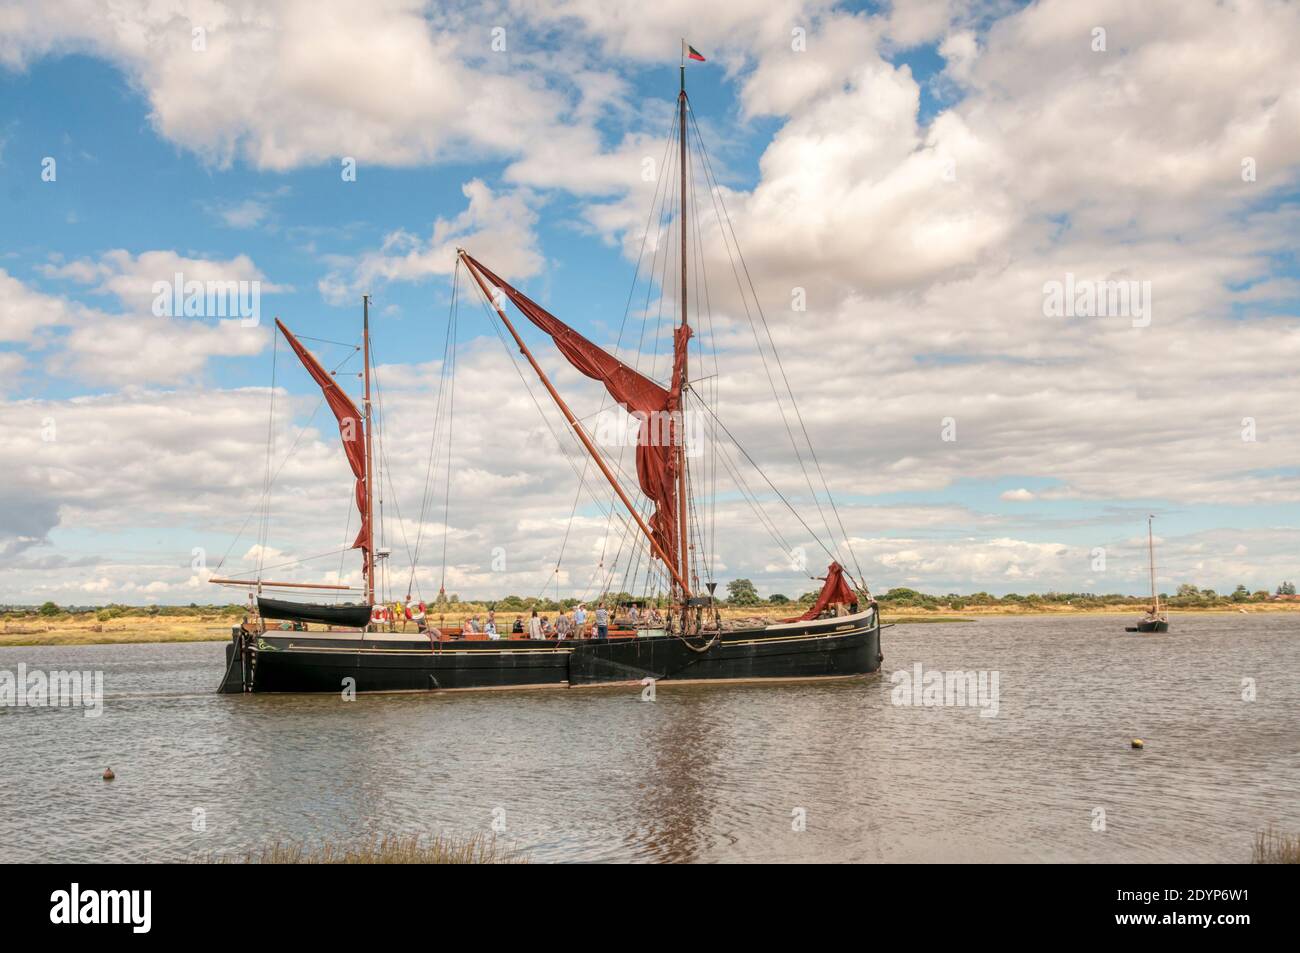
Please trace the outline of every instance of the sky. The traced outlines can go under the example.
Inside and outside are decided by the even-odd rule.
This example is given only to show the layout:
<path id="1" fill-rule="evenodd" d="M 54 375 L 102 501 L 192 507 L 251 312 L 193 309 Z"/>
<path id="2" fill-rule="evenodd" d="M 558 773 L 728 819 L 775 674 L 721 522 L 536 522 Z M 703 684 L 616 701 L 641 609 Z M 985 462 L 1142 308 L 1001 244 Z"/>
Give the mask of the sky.
<path id="1" fill-rule="evenodd" d="M 615 559 L 623 534 L 536 382 L 527 382 L 472 296 L 451 310 L 456 248 L 462 247 L 593 340 L 643 368 L 663 327 L 629 302 L 644 230 L 674 109 L 681 36 L 708 58 L 687 68 L 691 105 L 775 345 L 840 518 L 823 523 L 783 426 L 717 224 L 700 221 L 699 264 L 709 283 L 717 413 L 800 516 L 787 511 L 752 470 L 763 518 L 735 487 L 718 486 L 711 537 L 714 579 L 752 578 L 762 594 L 810 591 L 833 550 L 876 590 L 1141 593 L 1147 587 L 1146 516 L 1154 514 L 1160 588 L 1269 589 L 1300 576 L 1300 279 L 1295 252 L 1300 227 L 1300 7 L 1276 2 L 919 2 L 854 5 L 796 0 L 716 4 L 574 0 L 476 3 L 164 0 L 114 3 L 4 1 L 0 18 L 0 603 L 203 603 L 240 597 L 206 580 L 275 565 L 291 578 L 359 584 L 350 478 L 334 425 L 318 411 L 319 391 L 272 337 L 277 315 L 332 367 L 354 354 L 364 292 L 372 296 L 373 341 L 383 403 L 385 578 L 395 592 L 586 596 L 637 576 Z M 258 320 L 158 311 L 155 285 L 183 280 L 257 283 Z M 449 320 L 456 313 L 456 383 L 448 508 L 423 504 Z M 535 332 L 523 333 L 581 418 L 601 409 L 601 394 Z M 276 478 L 262 521 L 269 431 Z M 358 395 L 355 354 L 339 379 Z"/>

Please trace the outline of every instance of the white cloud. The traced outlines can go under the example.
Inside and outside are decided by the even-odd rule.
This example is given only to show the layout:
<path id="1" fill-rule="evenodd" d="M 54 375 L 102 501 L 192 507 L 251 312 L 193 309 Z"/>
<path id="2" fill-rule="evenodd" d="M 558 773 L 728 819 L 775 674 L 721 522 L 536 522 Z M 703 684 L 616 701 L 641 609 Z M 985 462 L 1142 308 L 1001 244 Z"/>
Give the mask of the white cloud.
<path id="1" fill-rule="evenodd" d="M 1263 505 L 1275 528 L 1172 534 L 1160 551 L 1170 577 L 1220 586 L 1293 576 L 1299 406 L 1292 397 L 1300 343 L 1293 282 L 1274 266 L 1295 244 L 1297 209 L 1277 203 L 1300 169 L 1300 11 L 1264 0 L 1192 10 L 1178 3 L 1037 3 L 994 18 L 960 4 L 898 4 L 876 17 L 830 11 L 827 4 L 614 4 L 568 0 L 519 7 L 519 21 L 564 28 L 613 57 L 659 61 L 691 17 L 693 42 L 739 82 L 741 122 L 762 115 L 779 121 L 751 191 L 724 191 L 778 347 L 829 480 L 846 501 L 887 493 L 959 494 L 961 481 L 1052 481 L 1047 489 L 1002 494 L 1044 503 L 1003 518 L 952 505 L 841 506 L 874 587 L 969 588 L 1141 590 L 1144 559 L 1125 501 L 1159 498 L 1171 507 Z M 365 9 L 278 4 L 247 15 L 211 7 L 208 60 L 188 51 L 188 24 L 163 8 L 125 5 L 113 20 L 94 9 L 56 21 L 29 7 L 0 31 L 0 59 L 18 64 L 48 49 L 87 48 L 119 62 L 147 93 L 162 135 L 217 162 L 243 157 L 258 167 L 284 169 L 347 155 L 390 165 L 489 155 L 504 162 L 503 186 L 485 177 L 466 185 L 467 209 L 418 236 L 400 230 L 359 260 L 334 260 L 320 290 L 333 301 L 375 284 L 449 273 L 457 244 L 512 278 L 539 275 L 544 258 L 535 228 L 549 188 L 578 195 L 590 226 L 635 252 L 649 187 L 638 177 L 655 111 L 614 74 L 522 48 L 513 28 L 510 70 L 489 55 L 477 24 L 455 13 L 432 24 L 415 3 Z M 95 450 L 18 444 L 28 507 L 13 506 L 5 540 L 25 560 L 57 526 L 208 525 L 229 533 L 256 496 L 261 469 L 229 462 L 261 458 L 262 392 L 107 394 L 96 403 L 53 406 Z M 554 445 L 525 392 L 514 384 L 460 391 L 447 581 L 467 592 L 535 591 L 552 573 L 576 484 L 568 452 Z M 0 275 L 0 332 L 33 348 L 65 326 L 74 350 L 55 359 L 68 372 L 125 382 L 134 361 L 193 376 L 209 353 L 252 353 L 252 338 L 225 338 L 223 328 L 102 322 Z M 724 256 L 706 256 L 723 365 L 717 379 L 724 417 L 779 485 L 798 493 L 803 479 L 789 449 Z M 338 546 L 349 503 L 342 463 L 326 431 L 307 440 L 308 469 L 287 470 L 274 531 L 290 557 Z M 1155 316 L 1145 329 L 1125 319 L 1044 317 L 1042 287 L 1065 276 L 1151 281 Z M 177 260 L 122 252 L 54 265 L 50 271 L 140 307 L 144 278 Z M 718 513 L 721 567 L 740 576 L 783 565 L 783 554 L 742 505 L 725 500 Z M 430 367 L 385 367 L 389 423 L 408 447 L 427 441 Z M 918 42 L 939 42 L 951 106 L 922 123 L 917 79 L 881 54 Z M 566 586 L 589 577 L 608 531 L 604 518 L 582 511 L 560 575 Z M 138 567 L 95 567 L 88 585 L 191 585 L 187 559 L 140 583 Z M 462 379 L 515 380 L 491 339 L 467 356 Z M 404 464 L 393 488 L 413 539 L 423 472 Z M 570 368 L 541 356 L 582 415 L 599 401 Z M 1052 503 L 1092 510 L 1053 543 Z M 1107 546 L 1113 571 L 1089 578 L 1093 547 Z M 773 570 L 762 581 L 795 592 L 814 585 Z M 807 24 L 809 53 L 790 50 L 791 24 Z M 1091 28 L 1106 23 L 1109 51 L 1091 52 Z M 508 573 L 488 569 L 494 546 L 508 548 Z M 23 426 L 48 407 L 7 405 Z M 200 417 L 200 405 L 226 414 L 231 433 Z M 1258 182 L 1241 181 L 1242 157 L 1257 159 Z M 613 114 L 627 127 L 614 137 L 595 123 Z M 808 312 L 790 311 L 791 288 L 807 292 Z M 47 584 L 75 587 L 79 570 L 66 569 Z M 956 419 L 956 441 L 939 437 L 945 417 Z M 717 226 L 701 221 L 705 242 L 717 249 Z M 428 513 L 424 531 L 441 534 L 441 513 Z M 438 572 L 425 561 L 418 578 L 435 587 Z M 1256 440 L 1242 440 L 1244 417 L 1256 421 Z M 148 350 L 184 329 L 185 342 Z M 252 269 L 236 258 L 218 269 Z"/>
<path id="2" fill-rule="evenodd" d="M 49 329 L 71 321 L 73 308 L 61 299 L 43 294 L 29 287 L 0 268 L 0 343 L 40 343 Z"/>
<path id="3" fill-rule="evenodd" d="M 452 274 L 456 264 L 456 249 L 462 247 L 506 277 L 527 278 L 540 272 L 543 262 L 533 230 L 537 217 L 526 192 L 517 191 L 499 194 L 477 179 L 463 185 L 462 191 L 469 201 L 466 210 L 452 219 L 439 218 L 434 224 L 428 241 L 402 230 L 388 234 L 379 250 L 362 254 L 358 260 L 341 257 L 335 260 L 337 268 L 320 281 L 319 288 L 326 300 L 336 304 L 354 300 L 356 296 L 377 286 L 380 282 L 419 281 L 430 276 Z"/>
<path id="4" fill-rule="evenodd" d="M 64 278 L 92 286 L 95 293 L 114 296 L 125 308 L 150 311 L 158 293 L 154 287 L 159 283 L 176 284 L 176 276 L 181 275 L 183 283 L 238 282 L 256 283 L 261 292 L 269 294 L 291 290 L 269 281 L 245 254 L 226 260 L 187 257 L 170 250 L 153 250 L 134 255 L 123 249 L 115 249 L 104 253 L 98 258 L 53 263 L 42 267 L 42 274 L 50 278 Z"/>
<path id="5" fill-rule="evenodd" d="M 1019 488 L 1012 490 L 1004 491 L 999 498 L 1004 501 L 1025 502 L 1034 500 L 1036 497 L 1034 493 L 1024 488 Z"/>
<path id="6" fill-rule="evenodd" d="M 264 222 L 269 214 L 269 209 L 265 202 L 254 199 L 247 199 L 219 209 L 217 213 L 223 223 L 232 228 L 253 228 Z"/>
<path id="7" fill-rule="evenodd" d="M 0 270 L 0 339 L 45 347 L 45 371 L 77 380 L 82 385 L 137 386 L 178 383 L 196 378 L 213 357 L 250 357 L 260 352 L 270 339 L 266 327 L 245 316 L 213 319 L 169 315 L 175 309 L 170 295 L 164 313 L 155 315 L 156 283 L 175 286 L 178 273 L 188 282 L 246 282 L 247 294 L 237 301 L 223 302 L 224 314 L 235 313 L 237 303 L 254 304 L 260 318 L 260 294 L 284 291 L 282 287 L 266 280 L 250 259 L 242 255 L 228 261 L 189 258 L 172 251 L 148 251 L 135 256 L 119 248 L 94 259 L 54 262 L 39 269 L 49 279 L 65 279 L 91 286 L 91 292 L 116 298 L 121 310 L 112 311 L 90 308 L 35 291 Z"/>
<path id="8" fill-rule="evenodd" d="M 190 5 L 133 1 L 108 8 L 92 0 L 52 6 L 32 5 L 9 9 L 0 24 L 0 63 L 19 69 L 41 56 L 68 51 L 87 51 L 117 62 L 149 99 L 152 124 L 162 136 L 221 165 L 241 157 L 262 169 L 284 170 L 350 156 L 365 165 L 411 165 L 463 154 L 512 155 L 560 128 L 570 101 L 533 68 L 521 31 L 507 31 L 507 52 L 493 52 L 491 24 L 471 17 L 466 11 L 409 0 L 379 0 L 365 4 L 279 0 L 248 8 L 215 2 Z M 193 50 L 192 29 L 204 29 L 204 50 Z"/>

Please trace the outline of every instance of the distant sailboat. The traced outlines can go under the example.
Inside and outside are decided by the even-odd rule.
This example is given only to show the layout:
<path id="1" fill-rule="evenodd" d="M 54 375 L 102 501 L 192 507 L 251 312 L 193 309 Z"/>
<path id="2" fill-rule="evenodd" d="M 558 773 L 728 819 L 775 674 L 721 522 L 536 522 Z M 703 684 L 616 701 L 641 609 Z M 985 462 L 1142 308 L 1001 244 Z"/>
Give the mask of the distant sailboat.
<path id="1" fill-rule="evenodd" d="M 1154 516 L 1148 516 L 1148 525 L 1149 571 L 1152 596 L 1152 604 L 1149 608 L 1146 615 L 1134 626 L 1125 628 L 1130 632 L 1153 633 L 1167 632 L 1169 628 L 1167 616 L 1160 611 L 1159 596 L 1156 588 L 1152 521 Z"/>

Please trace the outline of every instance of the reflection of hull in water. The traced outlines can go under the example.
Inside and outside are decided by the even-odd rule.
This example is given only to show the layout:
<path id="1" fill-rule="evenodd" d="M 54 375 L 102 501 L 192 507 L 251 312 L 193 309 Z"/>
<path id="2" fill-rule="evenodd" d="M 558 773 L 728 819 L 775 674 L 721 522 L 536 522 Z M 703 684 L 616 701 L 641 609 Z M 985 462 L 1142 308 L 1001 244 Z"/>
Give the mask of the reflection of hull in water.
<path id="1" fill-rule="evenodd" d="M 314 604 L 275 599 L 259 596 L 257 600 L 260 614 L 265 619 L 296 621 L 359 629 L 369 624 L 372 612 L 371 606 L 353 603 L 345 604 Z"/>
<path id="2" fill-rule="evenodd" d="M 881 661 L 879 624 L 874 608 L 858 615 L 734 631 L 684 641 L 672 635 L 575 641 L 535 640 L 455 640 L 432 643 L 418 638 L 358 636 L 271 632 L 242 648 L 233 641 L 227 648 L 227 672 L 221 692 L 340 692 L 350 677 L 357 691 L 410 691 L 571 686 L 636 681 L 646 677 L 674 681 L 841 677 L 877 672 Z"/>

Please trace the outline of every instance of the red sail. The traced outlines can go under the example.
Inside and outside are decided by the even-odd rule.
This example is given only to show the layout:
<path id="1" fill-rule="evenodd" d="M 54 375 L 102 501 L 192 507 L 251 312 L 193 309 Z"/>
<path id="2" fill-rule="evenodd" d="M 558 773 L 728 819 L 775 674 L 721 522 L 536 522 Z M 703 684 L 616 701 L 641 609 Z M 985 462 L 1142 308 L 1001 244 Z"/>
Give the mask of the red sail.
<path id="1" fill-rule="evenodd" d="M 602 382 L 615 401 L 641 421 L 636 454 L 638 481 L 643 494 L 655 503 L 656 509 L 649 522 L 657 543 L 666 554 L 678 552 L 675 495 L 677 472 L 675 445 L 680 440 L 679 419 L 686 342 L 691 333 L 689 327 L 678 327 L 675 332 L 675 359 L 671 389 L 665 389 L 591 342 L 471 257 L 466 255 L 473 267 L 507 295 L 524 316 L 550 336 L 564 357 L 585 376 Z"/>
<path id="2" fill-rule="evenodd" d="M 800 616 L 783 621 L 787 622 L 808 621 L 815 619 L 830 605 L 836 603 L 852 604 L 857 602 L 858 598 L 845 576 L 842 568 L 838 562 L 832 562 L 828 569 L 828 573 L 821 591 L 813 607 Z"/>
<path id="3" fill-rule="evenodd" d="M 369 528 L 366 516 L 366 474 L 364 433 L 361 414 L 354 403 L 339 386 L 336 380 L 277 318 L 276 324 L 310 375 L 322 389 L 325 399 L 338 421 L 340 434 L 349 464 L 356 478 L 355 491 L 356 501 L 361 517 L 361 530 L 351 548 L 361 548 L 365 554 Z"/>

